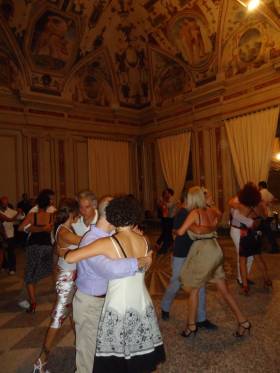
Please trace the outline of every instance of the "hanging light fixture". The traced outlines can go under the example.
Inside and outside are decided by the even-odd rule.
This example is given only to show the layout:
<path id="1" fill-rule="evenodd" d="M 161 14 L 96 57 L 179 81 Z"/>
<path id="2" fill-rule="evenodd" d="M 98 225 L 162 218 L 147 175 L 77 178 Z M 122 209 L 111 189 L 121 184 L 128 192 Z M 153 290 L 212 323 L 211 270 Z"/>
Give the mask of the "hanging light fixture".
<path id="1" fill-rule="evenodd" d="M 260 4 L 260 0 L 237 0 L 240 4 L 248 9 L 248 11 L 252 11 L 256 9 Z"/>

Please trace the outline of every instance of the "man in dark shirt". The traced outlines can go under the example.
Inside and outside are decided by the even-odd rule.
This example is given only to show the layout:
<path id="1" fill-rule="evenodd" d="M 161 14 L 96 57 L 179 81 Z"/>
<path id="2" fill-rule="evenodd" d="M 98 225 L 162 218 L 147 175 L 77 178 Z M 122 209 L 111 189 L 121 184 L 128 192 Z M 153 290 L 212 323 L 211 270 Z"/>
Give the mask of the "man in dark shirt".
<path id="1" fill-rule="evenodd" d="M 190 238 L 187 233 L 182 236 L 176 236 L 174 244 L 173 258 L 172 267 L 172 276 L 168 287 L 164 295 L 161 303 L 162 315 L 162 320 L 169 320 L 169 313 L 171 305 L 181 285 L 180 280 L 180 275 L 181 269 L 186 258 L 189 252 L 191 246 L 193 242 Z M 217 329 L 217 326 L 209 321 L 206 317 L 205 300 L 205 288 L 201 288 L 199 294 L 199 302 L 197 320 L 197 327 L 203 327 L 207 329 Z M 186 207 L 186 202 L 182 201 L 182 206 L 175 216 L 173 228 L 178 229 L 183 223 L 187 217 L 189 212 Z"/>

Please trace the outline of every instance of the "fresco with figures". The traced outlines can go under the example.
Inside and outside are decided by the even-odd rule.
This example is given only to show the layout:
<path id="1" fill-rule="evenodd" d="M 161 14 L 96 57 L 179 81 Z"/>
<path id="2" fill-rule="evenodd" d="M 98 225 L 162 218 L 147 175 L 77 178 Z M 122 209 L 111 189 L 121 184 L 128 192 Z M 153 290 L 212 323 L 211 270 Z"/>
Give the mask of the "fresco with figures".
<path id="1" fill-rule="evenodd" d="M 115 91 L 113 83 L 113 79 L 110 73 L 110 67 L 108 67 L 105 54 L 100 54 L 99 56 L 95 56 L 85 64 L 81 66 L 70 80 L 69 84 L 65 88 L 66 93 L 71 94 L 71 99 L 76 102 L 87 104 L 92 104 L 98 106 L 109 106 L 116 102 L 115 98 Z"/>
<path id="2" fill-rule="evenodd" d="M 153 69 L 153 93 L 154 91 L 156 105 L 161 106 L 165 104 L 176 102 L 180 101 L 185 93 L 191 91 L 193 84 L 189 75 L 186 68 L 185 68 L 178 62 L 159 51 L 153 49 L 152 53 Z"/>
<path id="3" fill-rule="evenodd" d="M 0 49 L 0 87 L 9 91 L 28 92 L 59 96 L 80 104 L 111 108 L 122 107 L 136 109 L 141 109 L 151 106 L 161 107 L 166 103 L 176 103 L 185 100 L 188 94 L 197 88 L 221 79 L 231 79 L 241 74 L 247 74 L 280 61 L 280 0 L 262 0 L 262 10 L 250 13 L 236 0 L 42 0 L 0 0 L 0 32 L 3 45 Z"/>
<path id="4" fill-rule="evenodd" d="M 31 39 L 31 44 L 30 46 L 32 54 L 32 59 L 35 65 L 37 65 L 40 69 L 51 70 L 61 70 L 66 66 L 72 55 L 78 41 L 74 22 L 70 19 L 59 14 L 48 10 L 37 20 L 34 29 Z"/>

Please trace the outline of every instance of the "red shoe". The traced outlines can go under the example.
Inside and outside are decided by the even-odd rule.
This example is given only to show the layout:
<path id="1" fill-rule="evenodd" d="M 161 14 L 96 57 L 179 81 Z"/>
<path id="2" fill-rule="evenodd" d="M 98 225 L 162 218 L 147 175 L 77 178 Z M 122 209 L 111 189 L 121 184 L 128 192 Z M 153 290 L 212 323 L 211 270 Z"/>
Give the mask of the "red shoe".
<path id="1" fill-rule="evenodd" d="M 31 303 L 30 306 L 26 311 L 28 313 L 35 313 L 36 307 L 36 303 Z"/>

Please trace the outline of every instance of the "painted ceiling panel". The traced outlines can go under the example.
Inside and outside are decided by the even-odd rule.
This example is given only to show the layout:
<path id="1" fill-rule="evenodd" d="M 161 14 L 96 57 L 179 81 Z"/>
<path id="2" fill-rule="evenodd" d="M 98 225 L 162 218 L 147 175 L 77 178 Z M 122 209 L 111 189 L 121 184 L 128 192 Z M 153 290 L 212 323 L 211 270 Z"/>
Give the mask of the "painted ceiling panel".
<path id="1" fill-rule="evenodd" d="M 123 107 L 141 109 L 150 106 L 160 106 L 167 102 L 175 102 L 184 98 L 187 93 L 222 76 L 226 79 L 260 68 L 280 58 L 280 0 L 263 0 L 260 10 L 250 13 L 236 0 L 51 0 L 0 0 L 1 27 L 0 32 L 7 47 L 2 46 L 0 55 L 1 65 L 5 71 L 17 71 L 17 73 L 0 74 L 0 85 L 13 91 L 15 86 L 14 78 L 21 82 L 17 89 L 49 95 L 60 96 L 82 104 L 103 107 Z M 21 74 L 26 76 L 22 79 L 18 78 Z"/>

